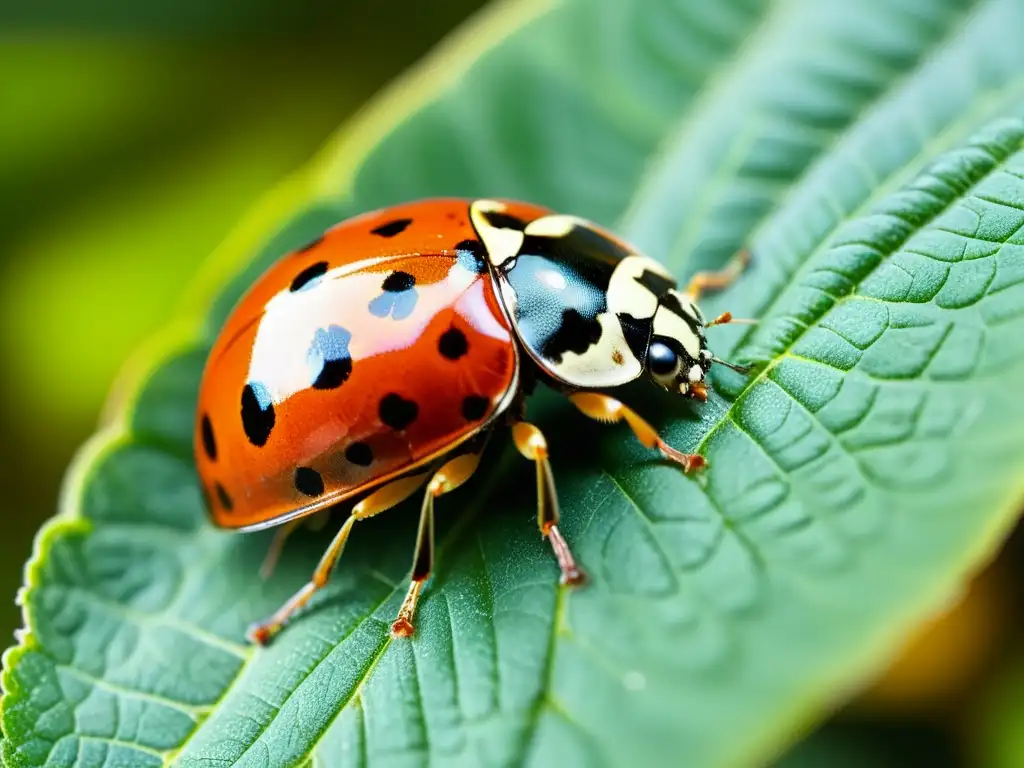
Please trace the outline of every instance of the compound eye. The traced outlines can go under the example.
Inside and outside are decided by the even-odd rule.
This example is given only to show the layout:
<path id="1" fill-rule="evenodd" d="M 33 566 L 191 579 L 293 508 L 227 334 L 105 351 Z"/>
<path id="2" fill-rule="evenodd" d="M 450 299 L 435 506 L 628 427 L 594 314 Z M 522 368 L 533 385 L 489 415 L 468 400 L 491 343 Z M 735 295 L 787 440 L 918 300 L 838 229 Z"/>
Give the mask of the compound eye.
<path id="1" fill-rule="evenodd" d="M 681 361 L 677 354 L 667 345 L 656 340 L 649 346 L 647 358 L 647 366 L 653 377 L 660 383 L 666 385 L 671 384 L 680 371 Z"/>

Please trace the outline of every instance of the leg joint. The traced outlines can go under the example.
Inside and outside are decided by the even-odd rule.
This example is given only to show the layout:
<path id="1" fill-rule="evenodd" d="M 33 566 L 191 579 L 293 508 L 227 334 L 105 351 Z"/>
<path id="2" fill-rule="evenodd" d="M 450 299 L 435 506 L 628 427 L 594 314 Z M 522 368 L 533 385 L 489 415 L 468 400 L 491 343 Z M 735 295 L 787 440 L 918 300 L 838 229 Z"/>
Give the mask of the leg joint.
<path id="1" fill-rule="evenodd" d="M 526 422 L 517 422 L 512 429 L 514 443 L 523 456 L 533 461 L 548 458 L 548 446 L 542 432 L 535 426 Z"/>
<path id="2" fill-rule="evenodd" d="M 451 483 L 448 478 L 440 473 L 433 477 L 427 487 L 427 493 L 435 497 L 441 496 L 451 490 Z"/>

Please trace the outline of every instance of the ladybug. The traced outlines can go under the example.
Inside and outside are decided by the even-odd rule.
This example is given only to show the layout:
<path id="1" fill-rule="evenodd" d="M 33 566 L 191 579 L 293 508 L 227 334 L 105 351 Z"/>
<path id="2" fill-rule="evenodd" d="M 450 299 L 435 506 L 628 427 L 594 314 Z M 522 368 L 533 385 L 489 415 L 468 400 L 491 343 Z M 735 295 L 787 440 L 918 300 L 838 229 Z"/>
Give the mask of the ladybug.
<path id="1" fill-rule="evenodd" d="M 593 223 L 531 204 L 502 200 L 432 199 L 366 213 L 338 224 L 313 242 L 275 262 L 233 310 L 209 353 L 199 393 L 194 444 L 198 471 L 212 521 L 221 528 L 248 531 L 280 526 L 266 564 L 271 565 L 289 532 L 310 515 L 347 500 L 356 502 L 310 579 L 277 613 L 248 632 L 253 641 L 266 644 L 327 581 L 356 522 L 390 509 L 425 487 L 409 590 L 391 629 L 393 636 L 411 636 L 418 598 L 433 564 L 435 499 L 465 483 L 475 471 L 488 438 L 499 426 L 510 426 L 515 447 L 536 466 L 539 528 L 553 547 L 564 584 L 579 584 L 584 577 L 559 529 L 559 507 L 544 434 L 524 419 L 524 399 L 538 381 L 561 391 L 584 415 L 603 422 L 625 422 L 641 442 L 691 472 L 705 460 L 667 445 L 644 419 L 614 397 L 616 388 L 642 377 L 671 392 L 705 401 L 705 376 L 715 359 L 706 346 L 705 327 L 734 321 L 728 312 L 708 324 L 695 303 L 703 290 L 726 287 L 747 264 L 743 251 L 721 272 L 699 273 L 682 292 L 665 267 Z"/>

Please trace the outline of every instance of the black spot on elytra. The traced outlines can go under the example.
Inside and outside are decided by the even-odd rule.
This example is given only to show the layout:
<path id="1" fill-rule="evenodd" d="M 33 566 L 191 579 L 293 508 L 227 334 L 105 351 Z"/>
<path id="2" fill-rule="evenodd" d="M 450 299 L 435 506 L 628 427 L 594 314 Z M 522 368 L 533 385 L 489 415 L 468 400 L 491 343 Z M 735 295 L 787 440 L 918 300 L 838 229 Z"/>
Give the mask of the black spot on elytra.
<path id="1" fill-rule="evenodd" d="M 404 231 L 412 222 L 412 219 L 397 219 L 386 223 L 370 231 L 376 235 L 389 238 L 397 235 Z"/>
<path id="2" fill-rule="evenodd" d="M 344 454 L 347 461 L 358 466 L 369 466 L 373 460 L 373 453 L 371 448 L 367 443 L 361 442 L 356 442 L 349 445 L 346 449 Z"/>
<path id="3" fill-rule="evenodd" d="M 347 357 L 341 359 L 325 361 L 320 373 L 312 384 L 313 388 L 318 389 L 332 389 L 336 388 L 346 381 L 350 375 L 352 370 L 352 363 L 351 358 Z"/>
<path id="4" fill-rule="evenodd" d="M 415 289 L 416 280 L 414 276 L 406 272 L 397 271 L 388 275 L 384 280 L 381 286 L 383 293 L 371 300 L 368 306 L 370 313 L 377 317 L 386 317 L 390 314 L 394 319 L 399 320 L 406 318 L 413 312 L 419 295 Z"/>
<path id="5" fill-rule="evenodd" d="M 459 242 L 454 248 L 457 252 L 457 264 L 462 267 L 476 274 L 482 274 L 487 271 L 486 254 L 486 249 L 481 241 L 468 239 Z"/>
<path id="6" fill-rule="evenodd" d="M 294 485 L 297 490 L 304 495 L 312 497 L 321 496 L 324 492 L 324 483 L 320 473 L 313 469 L 308 467 L 299 467 L 295 470 L 294 479 Z"/>
<path id="7" fill-rule="evenodd" d="M 325 238 L 325 235 L 321 234 L 321 235 L 315 238 L 302 247 L 298 248 L 295 252 L 299 254 L 307 252 L 311 250 L 321 244 Z"/>
<path id="8" fill-rule="evenodd" d="M 575 308 L 564 309 L 558 329 L 547 341 L 542 350 L 543 357 L 560 364 L 563 355 L 567 352 L 582 354 L 589 348 L 600 340 L 602 333 L 602 328 L 596 317 L 590 318 L 585 317 Z"/>
<path id="9" fill-rule="evenodd" d="M 265 445 L 274 426 L 276 418 L 274 408 L 265 386 L 258 382 L 250 382 L 244 387 L 241 398 L 241 418 L 244 431 L 250 443 L 258 447 Z"/>
<path id="10" fill-rule="evenodd" d="M 331 389 L 341 386 L 349 377 L 352 371 L 353 364 L 349 350 L 351 334 L 347 329 L 337 325 L 333 325 L 326 329 L 318 329 L 307 353 L 307 363 L 311 374 L 312 386 L 316 389 Z"/>
<path id="11" fill-rule="evenodd" d="M 464 333 L 459 329 L 452 327 L 447 330 L 440 336 L 438 346 L 440 354 L 444 357 L 450 360 L 457 360 L 467 353 L 468 349 L 468 342 Z"/>
<path id="12" fill-rule="evenodd" d="M 201 437 L 204 450 L 210 461 L 215 461 L 217 457 L 217 449 L 211 420 L 207 414 L 204 414 L 201 421 Z"/>
<path id="13" fill-rule="evenodd" d="M 652 294 L 658 297 L 662 296 L 668 291 L 676 287 L 674 281 L 668 279 L 654 272 L 645 269 L 640 276 L 634 279 Z"/>
<path id="14" fill-rule="evenodd" d="M 388 275 L 383 282 L 381 287 L 383 291 L 393 293 L 399 293 L 407 291 L 413 288 L 416 282 L 415 277 L 409 273 L 402 271 L 397 271 Z"/>
<path id="15" fill-rule="evenodd" d="M 467 421 L 476 421 L 482 418 L 486 413 L 488 409 L 490 401 L 485 397 L 478 395 L 470 395 L 463 400 L 462 407 L 462 414 Z"/>
<path id="16" fill-rule="evenodd" d="M 233 503 L 231 498 L 224 487 L 218 482 L 215 485 L 215 493 L 220 504 L 225 511 L 230 512 L 233 510 Z"/>
<path id="17" fill-rule="evenodd" d="M 314 280 L 320 277 L 327 272 L 329 264 L 325 261 L 321 261 L 314 264 L 301 271 L 293 280 L 290 286 L 290 292 L 296 292 L 301 290 Z"/>
<path id="18" fill-rule="evenodd" d="M 526 224 L 522 219 L 507 213 L 495 211 L 483 213 L 483 217 L 491 227 L 502 229 L 509 229 L 521 231 L 525 229 Z"/>
<path id="19" fill-rule="evenodd" d="M 414 401 L 405 399 L 396 393 L 391 393 L 382 398 L 379 404 L 379 416 L 383 424 L 395 430 L 402 430 L 409 426 L 416 418 L 418 414 L 418 406 Z"/>

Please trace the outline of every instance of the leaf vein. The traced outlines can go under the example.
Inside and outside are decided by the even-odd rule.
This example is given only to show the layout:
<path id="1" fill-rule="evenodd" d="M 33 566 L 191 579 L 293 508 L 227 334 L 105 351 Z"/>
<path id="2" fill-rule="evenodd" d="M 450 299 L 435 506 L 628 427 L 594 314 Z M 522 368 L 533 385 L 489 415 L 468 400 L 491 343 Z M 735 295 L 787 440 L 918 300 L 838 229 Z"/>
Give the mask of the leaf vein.
<path id="1" fill-rule="evenodd" d="M 210 705 L 196 705 L 149 692 L 131 688 L 111 682 L 87 672 L 79 668 L 65 664 L 55 663 L 55 668 L 64 672 L 75 678 L 96 688 L 118 696 L 124 696 L 139 699 L 170 708 L 185 714 L 195 720 L 205 717 L 211 710 Z"/>

